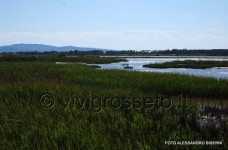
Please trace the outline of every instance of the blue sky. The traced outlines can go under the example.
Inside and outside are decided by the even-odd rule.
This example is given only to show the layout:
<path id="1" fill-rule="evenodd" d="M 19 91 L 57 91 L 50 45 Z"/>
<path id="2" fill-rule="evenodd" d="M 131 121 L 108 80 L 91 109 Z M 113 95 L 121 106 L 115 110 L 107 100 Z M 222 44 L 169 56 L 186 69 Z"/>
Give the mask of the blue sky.
<path id="1" fill-rule="evenodd" d="M 228 48 L 228 0 L 222 0 L 169 0 L 112 0 L 114 1 L 100 0 L 13 0 L 0 0 L 0 45 L 7 45 L 17 43 L 34 43 L 49 44 L 58 46 L 69 45 L 88 47 L 95 47 L 115 49 L 162 49 L 185 48 L 193 49 L 202 48 Z"/>

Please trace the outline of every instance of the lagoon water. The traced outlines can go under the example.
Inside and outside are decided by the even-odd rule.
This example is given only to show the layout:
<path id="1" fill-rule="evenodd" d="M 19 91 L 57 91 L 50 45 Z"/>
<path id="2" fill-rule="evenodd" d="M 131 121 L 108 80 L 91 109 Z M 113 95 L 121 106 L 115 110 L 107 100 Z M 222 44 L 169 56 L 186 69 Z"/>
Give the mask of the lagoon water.
<path id="1" fill-rule="evenodd" d="M 202 69 L 198 69 L 178 68 L 164 68 L 166 69 L 160 68 L 147 68 L 143 67 L 143 65 L 153 63 L 161 63 L 174 61 L 178 60 L 182 61 L 187 60 L 205 60 L 224 61 L 228 61 L 228 57 L 151 57 L 145 58 L 139 57 L 135 58 L 127 57 L 128 62 L 123 62 L 107 64 L 100 64 L 98 65 L 102 68 L 100 69 L 124 69 L 124 64 L 128 64 L 133 67 L 133 71 L 153 72 L 170 73 L 174 73 L 191 75 L 196 76 L 210 77 L 222 79 L 228 79 L 228 68 L 218 68 Z"/>

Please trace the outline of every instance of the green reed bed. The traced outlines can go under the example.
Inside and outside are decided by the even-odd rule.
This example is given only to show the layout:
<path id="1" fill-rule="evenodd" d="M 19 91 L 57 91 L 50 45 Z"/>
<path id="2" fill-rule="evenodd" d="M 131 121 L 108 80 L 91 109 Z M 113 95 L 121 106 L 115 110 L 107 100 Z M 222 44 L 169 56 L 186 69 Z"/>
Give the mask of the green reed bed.
<path id="1" fill-rule="evenodd" d="M 126 61 L 126 59 L 122 58 L 111 58 L 96 56 L 71 56 L 71 57 L 59 55 L 55 55 L 39 56 L 34 56 L 12 55 L 4 55 L 0 57 L 0 62 L 36 62 L 62 62 L 79 63 L 83 63 L 94 64 L 92 63 L 98 64 L 115 63 L 115 62 Z"/>
<path id="2" fill-rule="evenodd" d="M 215 131 L 207 129 L 198 132 L 187 123 L 186 116 L 196 118 L 197 113 L 195 107 L 191 106 L 188 110 L 177 110 L 174 106 L 168 109 L 159 109 L 155 107 L 151 109 L 142 108 L 138 109 L 134 108 L 128 109 L 121 107 L 117 109 L 113 108 L 111 104 L 98 112 L 93 109 L 86 108 L 80 109 L 79 104 L 75 105 L 72 101 L 74 97 L 79 97 L 82 99 L 100 97 L 100 98 L 115 97 L 122 99 L 125 97 L 135 98 L 133 97 L 154 97 L 154 95 L 169 96 L 173 96 L 186 95 L 190 98 L 203 98 L 228 99 L 228 80 L 221 80 L 172 74 L 147 73 L 112 70 L 101 70 L 78 64 L 57 65 L 52 62 L 31 61 L 33 62 L 0 62 L 0 147 L 4 149 L 20 148 L 23 149 L 62 149 L 113 149 L 149 149 L 153 148 L 162 149 L 170 147 L 164 143 L 169 140 L 173 141 L 177 140 L 181 141 L 192 140 L 214 140 L 223 141 L 224 145 L 215 147 L 209 147 L 209 149 L 220 148 L 227 148 L 227 126 Z M 40 100 L 42 95 L 47 93 L 52 95 L 55 100 L 55 105 L 47 109 L 42 105 Z M 173 148 L 187 148 L 196 149 L 205 148 L 199 145 L 197 146 L 173 146 Z M 182 118 L 180 122 L 179 116 Z"/>
<path id="3" fill-rule="evenodd" d="M 228 67 L 228 61 L 202 61 L 186 60 L 184 61 L 177 61 L 167 62 L 159 64 L 148 64 L 143 66 L 143 67 L 152 68 L 186 68 L 203 69 L 215 67 Z"/>

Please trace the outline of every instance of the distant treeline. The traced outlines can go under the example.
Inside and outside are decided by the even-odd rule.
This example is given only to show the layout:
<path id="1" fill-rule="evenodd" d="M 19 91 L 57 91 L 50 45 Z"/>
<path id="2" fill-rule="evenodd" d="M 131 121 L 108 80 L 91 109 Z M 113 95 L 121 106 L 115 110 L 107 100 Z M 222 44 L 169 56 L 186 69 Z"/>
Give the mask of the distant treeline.
<path id="1" fill-rule="evenodd" d="M 132 50 L 124 51 L 106 51 L 105 54 L 108 55 L 153 55 L 157 56 L 162 55 L 168 55 L 181 56 L 185 55 L 190 56 L 228 56 L 228 49 L 221 49 L 203 50 L 196 50 L 178 49 L 174 49 L 172 50 L 150 50 L 136 51 Z"/>
<path id="2" fill-rule="evenodd" d="M 162 56 L 164 55 L 183 56 L 228 56 L 228 49 L 219 49 L 201 50 L 203 49 L 197 50 L 178 49 L 174 49 L 172 50 L 144 50 L 140 51 L 132 50 L 123 50 L 115 51 L 117 50 L 106 51 L 100 50 L 82 51 L 77 50 L 69 51 L 61 51 L 63 52 L 56 51 L 52 51 L 40 52 L 36 51 L 30 52 L 25 52 L 7 53 L 1 53 L 4 54 L 9 54 L 28 55 L 51 55 L 55 54 L 64 56 L 65 55 L 82 55 L 80 56 L 87 55 L 134 55 L 132 56 L 141 55 Z"/>

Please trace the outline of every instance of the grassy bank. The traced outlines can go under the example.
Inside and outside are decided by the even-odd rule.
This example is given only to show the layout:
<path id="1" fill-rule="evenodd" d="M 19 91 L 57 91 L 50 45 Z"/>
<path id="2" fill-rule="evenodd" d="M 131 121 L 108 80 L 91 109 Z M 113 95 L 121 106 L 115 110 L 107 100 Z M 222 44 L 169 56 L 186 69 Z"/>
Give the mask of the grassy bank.
<path id="1" fill-rule="evenodd" d="M 188 110 L 178 110 L 173 107 L 161 111 L 157 108 L 149 109 L 125 109 L 122 107 L 115 109 L 110 105 L 98 113 L 89 108 L 79 109 L 78 106 L 74 107 L 74 103 L 72 97 L 88 98 L 115 98 L 124 99 L 125 97 L 136 98 L 154 97 L 155 95 L 172 96 L 186 95 L 190 98 L 203 98 L 228 99 L 228 81 L 209 78 L 194 77 L 182 75 L 152 73 L 132 72 L 116 70 L 100 70 L 79 64 L 57 65 L 52 62 L 33 61 L 25 62 L 0 62 L 0 147 L 4 149 L 16 148 L 25 148 L 29 149 L 33 148 L 42 149 L 60 148 L 93 149 L 149 149 L 154 148 L 161 149 L 168 148 L 164 141 L 209 140 L 220 140 L 224 142 L 223 148 L 227 147 L 227 126 L 222 126 L 220 130 L 213 131 L 207 128 L 201 131 L 197 131 L 188 124 L 185 116 L 189 116 L 193 119 L 197 119 L 195 107 L 190 106 Z M 55 100 L 54 106 L 49 109 L 44 108 L 41 102 L 42 95 L 49 93 Z M 188 146 L 192 149 L 199 149 L 205 146 Z M 47 104 L 49 99 L 45 99 Z M 179 148 L 175 145 L 174 148 Z M 222 148 L 218 145 L 217 148 Z"/>
<path id="2" fill-rule="evenodd" d="M 167 62 L 159 64 L 148 64 L 143 66 L 143 67 L 152 68 L 186 68 L 203 69 L 215 67 L 228 67 L 228 61 L 196 61 L 190 60 L 186 60 L 184 61 L 177 61 Z"/>
<path id="3" fill-rule="evenodd" d="M 56 55 L 40 56 L 34 56 L 12 55 L 4 55 L 0 57 L 0 62 L 66 62 L 79 63 L 83 63 L 94 64 L 92 63 L 98 64 L 115 63 L 115 62 L 126 61 L 126 59 L 122 58 L 109 58 L 97 56 L 78 56 L 72 57 L 74 56 L 68 57 L 60 55 Z"/>

